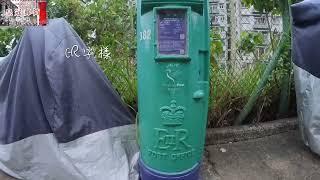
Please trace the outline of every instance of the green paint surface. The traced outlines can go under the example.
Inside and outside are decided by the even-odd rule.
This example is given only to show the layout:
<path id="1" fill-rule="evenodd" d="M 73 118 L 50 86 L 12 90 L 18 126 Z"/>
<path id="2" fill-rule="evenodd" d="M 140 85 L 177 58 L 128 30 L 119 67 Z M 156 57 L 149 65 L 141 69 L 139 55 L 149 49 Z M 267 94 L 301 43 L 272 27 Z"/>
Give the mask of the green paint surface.
<path id="1" fill-rule="evenodd" d="M 137 4 L 137 14 L 138 70 L 138 93 L 139 115 L 139 136 L 142 161 L 149 167 L 160 172 L 171 173 L 177 173 L 189 170 L 201 162 L 205 140 L 205 135 L 207 120 L 209 85 L 209 26 L 208 5 L 208 1 L 186 1 L 178 0 L 174 1 L 162 0 L 157 1 L 139 0 Z"/>

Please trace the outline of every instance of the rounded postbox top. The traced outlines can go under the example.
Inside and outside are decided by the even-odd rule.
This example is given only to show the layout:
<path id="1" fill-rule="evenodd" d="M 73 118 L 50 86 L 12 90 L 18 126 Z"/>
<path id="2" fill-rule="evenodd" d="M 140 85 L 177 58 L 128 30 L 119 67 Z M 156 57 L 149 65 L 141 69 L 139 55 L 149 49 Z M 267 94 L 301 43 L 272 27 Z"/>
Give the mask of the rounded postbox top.
<path id="1" fill-rule="evenodd" d="M 140 0 L 143 4 L 146 3 L 153 3 L 155 4 L 160 3 L 158 4 L 167 3 L 182 4 L 191 4 L 195 3 L 196 4 L 201 3 L 199 4 L 205 3 L 209 0 Z"/>

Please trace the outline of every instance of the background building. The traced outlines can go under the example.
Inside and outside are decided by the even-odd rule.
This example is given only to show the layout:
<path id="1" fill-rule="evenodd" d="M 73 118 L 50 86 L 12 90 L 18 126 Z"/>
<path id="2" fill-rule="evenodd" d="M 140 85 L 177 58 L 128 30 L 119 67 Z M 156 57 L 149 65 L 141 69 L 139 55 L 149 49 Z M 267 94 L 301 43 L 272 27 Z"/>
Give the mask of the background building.
<path id="1" fill-rule="evenodd" d="M 12 17 L 14 14 L 16 8 L 17 10 L 17 6 L 9 0 L 0 0 L 0 26 L 8 26 L 10 21 L 10 17 L 9 19 L 7 15 L 10 14 Z"/>
<path id="2" fill-rule="evenodd" d="M 225 0 L 211 0 L 210 3 L 210 5 L 209 12 L 211 16 L 211 20 L 210 24 L 211 26 L 215 31 L 215 32 L 220 34 L 224 45 L 223 48 L 223 54 L 221 58 L 223 61 L 220 63 L 225 63 L 226 59 L 228 59 L 228 49 L 230 46 L 228 39 L 230 38 L 230 34 L 229 36 L 228 31 L 230 28 L 230 22 L 228 22 L 228 17 L 229 1 Z"/>
<path id="3" fill-rule="evenodd" d="M 35 25 L 37 22 L 37 5 L 36 0 L 0 0 L 2 6 L 1 13 L 2 25 L 21 26 L 31 25 Z"/>

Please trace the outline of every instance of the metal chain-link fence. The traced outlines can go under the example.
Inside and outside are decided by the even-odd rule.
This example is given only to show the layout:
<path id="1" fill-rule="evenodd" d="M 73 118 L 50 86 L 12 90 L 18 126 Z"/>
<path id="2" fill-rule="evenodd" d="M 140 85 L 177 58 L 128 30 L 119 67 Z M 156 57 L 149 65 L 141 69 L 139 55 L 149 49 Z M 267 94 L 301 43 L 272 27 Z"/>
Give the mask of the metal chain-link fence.
<path id="1" fill-rule="evenodd" d="M 212 69 L 211 88 L 211 108 L 209 116 L 209 126 L 214 127 L 219 127 L 232 125 L 239 114 L 256 88 L 260 80 L 271 57 L 277 49 L 283 30 L 283 19 L 280 12 L 274 11 L 268 13 L 256 10 L 254 7 L 244 3 L 240 0 L 211 0 L 209 4 L 211 19 L 211 37 L 212 41 L 211 58 Z M 250 119 L 251 122 L 265 121 L 275 118 L 279 101 L 279 96 L 281 89 L 281 73 L 278 69 L 279 72 L 274 73 L 270 79 L 268 85 L 262 90 L 263 92 L 257 101 Z M 288 53 L 287 58 L 290 58 Z"/>

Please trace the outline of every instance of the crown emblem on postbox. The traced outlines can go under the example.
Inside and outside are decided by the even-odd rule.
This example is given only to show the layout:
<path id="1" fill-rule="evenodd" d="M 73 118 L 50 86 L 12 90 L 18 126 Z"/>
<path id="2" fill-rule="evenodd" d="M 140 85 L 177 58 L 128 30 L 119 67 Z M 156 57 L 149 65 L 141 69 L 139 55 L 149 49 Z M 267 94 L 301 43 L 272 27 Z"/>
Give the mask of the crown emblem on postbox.
<path id="1" fill-rule="evenodd" d="M 183 124 L 183 121 L 185 116 L 185 112 L 186 108 L 182 106 L 177 106 L 177 104 L 175 100 L 171 101 L 171 106 L 165 106 L 161 108 L 160 109 L 161 113 L 161 117 L 163 120 L 163 125 L 168 126 L 179 126 Z"/>

